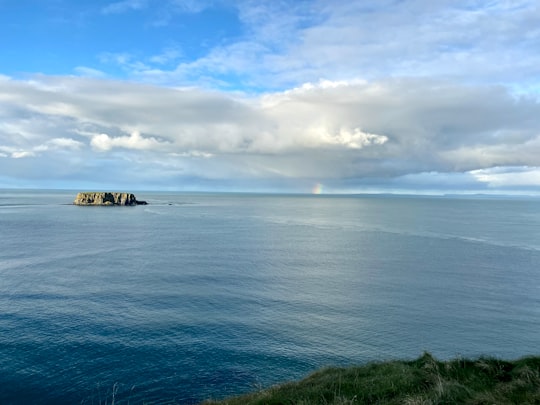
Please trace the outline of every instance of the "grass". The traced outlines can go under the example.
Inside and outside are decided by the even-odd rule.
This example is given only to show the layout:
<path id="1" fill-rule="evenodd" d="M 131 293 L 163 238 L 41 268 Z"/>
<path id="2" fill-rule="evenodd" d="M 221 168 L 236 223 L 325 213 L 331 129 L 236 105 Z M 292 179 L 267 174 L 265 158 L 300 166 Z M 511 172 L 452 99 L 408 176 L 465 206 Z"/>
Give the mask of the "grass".
<path id="1" fill-rule="evenodd" d="M 327 368 L 316 372 L 301 381 L 288 383 L 245 395 L 226 399 L 221 401 L 205 401 L 205 405 L 309 405 L 313 404 L 332 405 L 373 404 L 386 405 L 392 404 L 415 405 L 458 404 L 490 405 L 519 404 L 540 404 L 540 357 L 527 357 L 513 361 L 506 361 L 493 358 L 481 358 L 473 360 L 460 358 L 449 361 L 439 361 L 427 352 L 414 361 L 392 361 L 373 363 L 358 367 L 338 368 Z"/>

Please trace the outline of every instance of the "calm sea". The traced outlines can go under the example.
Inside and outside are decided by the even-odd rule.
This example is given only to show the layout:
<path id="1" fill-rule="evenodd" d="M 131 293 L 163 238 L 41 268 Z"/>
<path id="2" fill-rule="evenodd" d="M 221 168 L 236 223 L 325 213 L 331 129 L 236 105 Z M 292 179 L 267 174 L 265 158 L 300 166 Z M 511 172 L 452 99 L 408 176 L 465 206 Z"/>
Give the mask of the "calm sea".
<path id="1" fill-rule="evenodd" d="M 425 349 L 441 359 L 484 355 L 511 358 L 540 353 L 540 199 L 323 196 L 137 193 L 151 205 L 132 207 L 80 207 L 71 205 L 76 192 L 0 190 L 0 404 L 116 404 L 165 403 L 190 404 L 209 398 L 219 398 L 302 377 L 320 366 L 359 364 L 374 360 L 417 358 Z"/>

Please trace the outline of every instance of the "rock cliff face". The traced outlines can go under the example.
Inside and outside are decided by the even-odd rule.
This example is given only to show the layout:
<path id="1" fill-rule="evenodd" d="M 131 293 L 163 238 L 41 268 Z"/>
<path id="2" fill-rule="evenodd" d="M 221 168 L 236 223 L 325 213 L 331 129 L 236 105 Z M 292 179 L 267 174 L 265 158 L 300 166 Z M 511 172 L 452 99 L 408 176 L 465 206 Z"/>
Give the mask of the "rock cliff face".
<path id="1" fill-rule="evenodd" d="M 148 204 L 144 201 L 138 201 L 134 194 L 129 193 L 107 192 L 82 192 L 78 193 L 73 203 L 76 205 L 96 205 L 100 206 L 117 205 L 123 206 L 144 205 Z"/>

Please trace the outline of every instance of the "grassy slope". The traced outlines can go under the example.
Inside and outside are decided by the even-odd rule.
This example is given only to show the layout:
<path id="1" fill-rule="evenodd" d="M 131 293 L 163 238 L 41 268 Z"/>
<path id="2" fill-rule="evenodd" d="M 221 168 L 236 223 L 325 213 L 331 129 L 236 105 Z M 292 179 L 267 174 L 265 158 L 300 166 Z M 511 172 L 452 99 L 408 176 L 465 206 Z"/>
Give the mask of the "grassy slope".
<path id="1" fill-rule="evenodd" d="M 411 405 L 450 404 L 540 404 L 540 357 L 529 357 L 514 361 L 506 361 L 490 358 L 482 358 L 474 360 L 460 359 L 444 362 L 438 361 L 426 352 L 423 356 L 413 361 L 393 361 L 369 364 L 361 367 L 337 368 L 329 368 L 318 371 L 301 381 L 284 384 L 262 391 L 221 401 L 206 401 L 207 405 L 293 404 L 302 405 L 314 404 L 335 405 L 362 404 L 407 404 Z"/>

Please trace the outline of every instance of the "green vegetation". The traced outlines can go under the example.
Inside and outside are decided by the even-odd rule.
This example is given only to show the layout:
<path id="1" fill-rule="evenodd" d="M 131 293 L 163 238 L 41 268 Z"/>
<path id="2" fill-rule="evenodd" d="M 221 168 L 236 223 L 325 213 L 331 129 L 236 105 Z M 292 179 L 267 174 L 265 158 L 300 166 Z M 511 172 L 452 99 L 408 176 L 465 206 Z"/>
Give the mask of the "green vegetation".
<path id="1" fill-rule="evenodd" d="M 284 404 L 306 405 L 399 404 L 417 405 L 440 404 L 540 404 L 540 357 L 528 357 L 513 361 L 507 361 L 491 358 L 480 358 L 475 360 L 459 359 L 444 362 L 437 360 L 426 352 L 418 359 L 411 361 L 393 361 L 378 363 L 371 363 L 360 367 L 338 368 L 329 368 L 318 371 L 301 381 L 288 383 L 250 394 L 221 401 L 206 401 L 205 405 L 273 405 Z"/>

